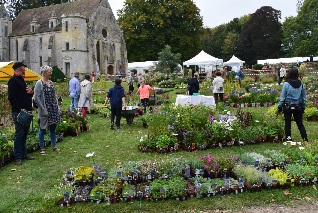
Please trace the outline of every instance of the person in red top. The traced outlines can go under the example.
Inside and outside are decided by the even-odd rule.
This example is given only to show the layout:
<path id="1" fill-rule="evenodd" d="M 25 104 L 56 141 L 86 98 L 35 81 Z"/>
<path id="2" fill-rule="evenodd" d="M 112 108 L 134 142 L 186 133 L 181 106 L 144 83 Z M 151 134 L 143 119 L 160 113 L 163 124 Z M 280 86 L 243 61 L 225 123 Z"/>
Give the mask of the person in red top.
<path id="1" fill-rule="evenodd" d="M 154 90 L 153 88 L 148 85 L 145 85 L 145 81 L 143 79 L 141 82 L 141 86 L 138 88 L 137 93 L 141 94 L 140 95 L 140 99 L 142 104 L 144 108 L 144 113 L 146 113 L 146 106 L 148 105 L 150 93 L 150 90 Z"/>

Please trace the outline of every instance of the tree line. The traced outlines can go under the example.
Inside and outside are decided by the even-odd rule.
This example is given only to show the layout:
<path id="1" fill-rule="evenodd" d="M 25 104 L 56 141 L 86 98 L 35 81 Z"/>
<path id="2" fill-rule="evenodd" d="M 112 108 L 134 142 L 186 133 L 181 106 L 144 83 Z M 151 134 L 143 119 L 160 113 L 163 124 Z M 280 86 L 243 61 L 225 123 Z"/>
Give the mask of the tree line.
<path id="1" fill-rule="evenodd" d="M 254 64 L 260 59 L 317 55 L 318 51 L 318 21 L 317 17 L 318 11 L 318 0 L 298 0 L 297 6 L 298 12 L 296 17 L 287 17 L 282 24 L 281 19 L 281 11 L 275 9 L 269 6 L 265 6 L 258 9 L 252 14 L 248 14 L 241 17 L 235 18 L 228 23 L 220 25 L 214 28 L 209 28 L 203 27 L 202 17 L 199 9 L 192 0 L 126 0 L 122 9 L 117 12 L 118 16 L 118 22 L 124 33 L 127 48 L 128 60 L 130 62 L 139 61 L 158 60 L 158 53 L 164 49 L 166 45 L 170 46 L 172 52 L 181 54 L 181 61 L 187 60 L 198 54 L 202 49 L 215 57 L 227 60 L 236 55 L 250 65 Z M 5 4 L 8 11 L 13 19 L 17 16 L 22 9 L 28 9 L 68 2 L 70 0 L 0 0 L 0 3 Z"/>

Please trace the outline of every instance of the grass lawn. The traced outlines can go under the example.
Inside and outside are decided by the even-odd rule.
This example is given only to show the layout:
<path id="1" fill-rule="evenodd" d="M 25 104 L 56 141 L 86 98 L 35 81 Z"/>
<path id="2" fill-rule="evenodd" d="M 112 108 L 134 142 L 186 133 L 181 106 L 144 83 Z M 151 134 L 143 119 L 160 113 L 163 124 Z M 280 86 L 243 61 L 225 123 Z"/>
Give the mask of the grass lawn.
<path id="1" fill-rule="evenodd" d="M 284 195 L 282 190 L 273 190 L 269 191 L 263 190 L 259 193 L 245 193 L 237 195 L 215 196 L 217 197 L 199 199 L 193 198 L 183 202 L 179 202 L 171 200 L 158 202 L 135 201 L 134 203 L 125 203 L 121 202 L 115 205 L 95 204 L 80 204 L 62 208 L 57 206 L 55 201 L 47 199 L 46 194 L 52 189 L 54 185 L 58 185 L 66 169 L 83 165 L 92 166 L 93 162 L 92 158 L 85 158 L 86 154 L 90 152 L 95 152 L 96 156 L 94 159 L 95 163 L 103 165 L 108 169 L 114 166 L 120 162 L 142 160 L 148 160 L 155 159 L 164 160 L 170 157 L 175 157 L 198 158 L 209 153 L 215 156 L 222 156 L 236 154 L 243 152 L 252 151 L 257 152 L 266 149 L 281 149 L 283 145 L 280 143 L 271 143 L 238 147 L 229 147 L 213 149 L 203 151 L 187 152 L 182 151 L 165 155 L 161 155 L 156 153 L 142 153 L 137 150 L 137 135 L 146 134 L 147 130 L 142 127 L 142 122 L 140 118 L 135 118 L 133 125 L 129 127 L 123 119 L 121 131 L 110 130 L 110 119 L 95 115 L 89 115 L 91 120 L 91 131 L 82 133 L 76 137 L 66 137 L 63 142 L 56 144 L 64 151 L 60 152 L 55 152 L 47 148 L 47 156 L 40 156 L 38 151 L 30 154 L 36 157 L 34 161 L 23 162 L 23 165 L 17 166 L 13 163 L 1 168 L 0 173 L 1 186 L 0 201 L 0 212 L 177 212 L 185 210 L 193 210 L 195 212 L 218 209 L 230 209 L 236 211 L 253 206 L 261 206 L 275 204 L 297 205 L 306 203 L 310 200 L 318 201 L 317 191 L 311 187 L 302 188 L 298 187 L 289 189 L 290 195 Z M 316 139 L 316 123 L 312 123 L 306 122 L 305 124 L 310 139 Z M 301 139 L 296 125 L 293 122 L 293 137 L 297 140 Z M 69 100 L 65 98 L 64 103 L 64 108 L 68 108 Z M 265 108 L 259 108 L 255 110 L 261 111 L 266 109 Z"/>

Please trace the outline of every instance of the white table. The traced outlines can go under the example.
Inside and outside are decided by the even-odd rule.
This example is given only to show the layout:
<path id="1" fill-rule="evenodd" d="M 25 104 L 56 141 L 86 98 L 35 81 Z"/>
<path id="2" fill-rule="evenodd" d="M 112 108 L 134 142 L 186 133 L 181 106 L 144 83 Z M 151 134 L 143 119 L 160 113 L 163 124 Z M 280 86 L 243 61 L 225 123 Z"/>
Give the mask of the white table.
<path id="1" fill-rule="evenodd" d="M 177 96 L 176 101 L 176 105 L 197 105 L 202 104 L 206 106 L 215 106 L 215 101 L 213 96 L 206 96 L 202 95 L 196 96 L 178 95 Z"/>

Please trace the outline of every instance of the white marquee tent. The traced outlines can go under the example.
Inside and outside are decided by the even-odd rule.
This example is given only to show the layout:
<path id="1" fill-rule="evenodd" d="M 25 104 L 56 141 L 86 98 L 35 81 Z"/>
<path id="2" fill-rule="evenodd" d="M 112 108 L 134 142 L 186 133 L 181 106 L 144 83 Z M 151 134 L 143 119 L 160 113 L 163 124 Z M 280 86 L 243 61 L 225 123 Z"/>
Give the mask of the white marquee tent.
<path id="1" fill-rule="evenodd" d="M 240 67 L 240 66 L 244 66 L 242 65 L 246 62 L 241 60 L 240 59 L 233 55 L 231 59 L 229 61 L 225 62 L 224 63 L 223 65 L 231 66 L 233 71 L 237 71 Z"/>
<path id="2" fill-rule="evenodd" d="M 223 64 L 223 59 L 219 59 L 212 56 L 206 53 L 202 50 L 200 53 L 191 59 L 183 63 L 184 66 L 195 65 L 212 65 L 216 66 L 217 65 L 219 66 Z"/>
<path id="3" fill-rule="evenodd" d="M 129 72 L 134 69 L 138 71 L 136 72 L 139 73 L 145 74 L 144 71 L 145 70 L 154 70 L 156 67 L 156 63 L 157 65 L 158 61 L 146 61 L 144 62 L 136 62 L 128 63 L 128 72 Z"/>
<path id="4" fill-rule="evenodd" d="M 311 57 L 293 57 L 289 58 L 284 58 L 272 59 L 258 60 L 257 63 L 260 64 L 272 64 L 289 63 L 306 62 L 308 60 L 309 62 L 310 58 Z M 318 57 L 313 57 L 313 61 L 318 61 Z"/>
<path id="5" fill-rule="evenodd" d="M 191 59 L 183 63 L 183 66 L 198 65 L 201 69 L 203 66 L 206 72 L 208 77 L 212 76 L 212 71 L 215 70 L 216 70 L 217 66 L 222 66 L 223 64 L 223 59 L 220 59 L 212 56 L 208 54 L 202 50 L 200 53 Z"/>

